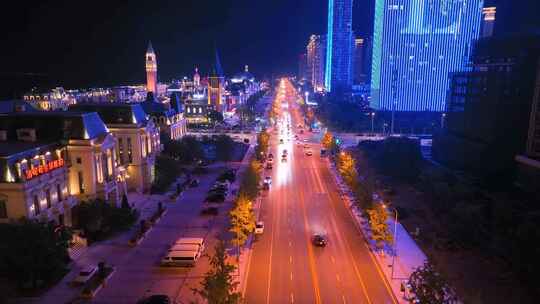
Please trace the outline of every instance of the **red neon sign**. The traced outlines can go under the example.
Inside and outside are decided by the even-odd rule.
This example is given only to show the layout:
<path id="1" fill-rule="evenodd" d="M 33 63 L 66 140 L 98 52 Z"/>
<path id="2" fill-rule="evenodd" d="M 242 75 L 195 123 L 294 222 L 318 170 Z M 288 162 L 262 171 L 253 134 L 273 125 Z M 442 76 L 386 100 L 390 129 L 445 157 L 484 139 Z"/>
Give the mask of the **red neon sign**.
<path id="1" fill-rule="evenodd" d="M 25 174 L 26 180 L 29 180 L 37 176 L 47 173 L 56 169 L 64 166 L 64 161 L 61 157 L 60 159 L 51 161 L 43 165 L 38 166 L 31 169 L 26 170 Z"/>

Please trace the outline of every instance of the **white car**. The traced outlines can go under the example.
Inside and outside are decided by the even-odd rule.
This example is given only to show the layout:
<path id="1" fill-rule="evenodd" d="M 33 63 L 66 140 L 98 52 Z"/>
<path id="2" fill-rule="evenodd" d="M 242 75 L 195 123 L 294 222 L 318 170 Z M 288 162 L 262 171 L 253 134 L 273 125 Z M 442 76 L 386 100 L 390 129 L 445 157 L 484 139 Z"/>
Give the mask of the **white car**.
<path id="1" fill-rule="evenodd" d="M 77 276 L 74 280 L 73 282 L 79 284 L 85 284 L 97 271 L 97 267 L 95 266 L 86 266 L 85 268 L 81 269 Z"/>
<path id="2" fill-rule="evenodd" d="M 255 230 L 255 234 L 262 234 L 264 230 L 264 223 L 263 221 L 259 221 L 256 223 Z"/>
<path id="3" fill-rule="evenodd" d="M 272 183 L 272 178 L 270 176 L 266 176 L 264 180 L 265 183 L 270 184 Z"/>

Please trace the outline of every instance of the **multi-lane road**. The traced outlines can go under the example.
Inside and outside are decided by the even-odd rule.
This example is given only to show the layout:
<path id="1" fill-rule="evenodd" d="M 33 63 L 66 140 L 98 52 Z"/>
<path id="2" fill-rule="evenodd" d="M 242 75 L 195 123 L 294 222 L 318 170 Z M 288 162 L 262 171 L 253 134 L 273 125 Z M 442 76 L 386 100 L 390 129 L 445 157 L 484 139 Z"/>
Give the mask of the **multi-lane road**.
<path id="1" fill-rule="evenodd" d="M 260 217 L 265 223 L 265 230 L 255 243 L 248 268 L 248 276 L 245 288 L 246 303 L 397 303 L 385 278 L 340 197 L 338 188 L 332 176 L 326 159 L 320 156 L 320 145 L 312 139 L 310 133 L 300 134 L 297 125 L 304 122 L 295 101 L 295 93 L 291 85 L 285 82 L 283 88 L 277 88 L 285 94 L 278 93 L 278 102 L 283 104 L 280 111 L 280 122 L 273 131 L 271 142 L 271 151 L 275 158 L 274 168 L 264 173 L 273 179 L 270 190 L 265 192 Z M 327 235 L 328 245 L 324 248 L 312 246 L 311 238 L 314 233 L 321 233 Z M 313 152 L 312 157 L 305 154 L 304 142 L 298 143 L 294 138 L 294 134 L 299 134 L 301 140 L 307 138 L 307 144 Z M 287 162 L 280 162 L 283 149 L 289 150 Z M 290 124 L 290 136 L 286 126 Z M 284 139 L 283 145 L 279 143 L 279 139 Z"/>

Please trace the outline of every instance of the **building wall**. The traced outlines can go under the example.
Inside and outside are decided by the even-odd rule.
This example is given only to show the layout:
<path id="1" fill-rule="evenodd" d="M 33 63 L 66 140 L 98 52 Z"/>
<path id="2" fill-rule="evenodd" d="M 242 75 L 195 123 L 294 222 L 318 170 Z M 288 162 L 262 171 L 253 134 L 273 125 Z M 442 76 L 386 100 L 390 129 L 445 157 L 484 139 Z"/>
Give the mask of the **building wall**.
<path id="1" fill-rule="evenodd" d="M 327 44 L 327 48 L 325 71 L 325 87 L 328 92 L 335 88 L 340 87 L 344 88 L 351 87 L 352 83 L 353 59 L 353 43 L 352 20 L 352 0 L 329 0 L 328 11 Z"/>
<path id="2" fill-rule="evenodd" d="M 449 86 L 448 79 L 448 72 L 466 71 L 472 44 L 479 37 L 482 12 L 482 0 L 474 0 L 442 1 L 434 3 L 426 0 L 397 1 L 391 0 L 376 0 L 375 9 L 374 37 L 371 87 L 372 95 L 371 106 L 377 109 L 390 110 L 394 108 L 399 111 L 444 111 L 447 90 Z"/>
<path id="3" fill-rule="evenodd" d="M 72 216 L 71 209 L 76 203 L 74 197 L 69 194 L 68 185 L 68 176 L 66 167 L 61 167 L 47 173 L 45 173 L 30 180 L 23 180 L 13 183 L 0 183 L 0 201 L 4 201 L 8 217 L 0 218 L 0 223 L 4 223 L 22 218 L 36 219 L 49 222 L 53 221 L 60 224 L 71 226 L 72 222 Z M 36 201 L 38 205 L 37 209 L 35 205 Z"/>
<path id="4" fill-rule="evenodd" d="M 71 194 L 82 200 L 100 198 L 115 204 L 120 202 L 117 180 L 119 174 L 116 164 L 116 153 L 115 140 L 110 133 L 100 144 L 94 140 L 78 141 L 71 141 L 68 147 L 68 154 L 70 158 L 69 169 L 69 187 Z M 82 184 L 80 178 L 82 176 Z"/>

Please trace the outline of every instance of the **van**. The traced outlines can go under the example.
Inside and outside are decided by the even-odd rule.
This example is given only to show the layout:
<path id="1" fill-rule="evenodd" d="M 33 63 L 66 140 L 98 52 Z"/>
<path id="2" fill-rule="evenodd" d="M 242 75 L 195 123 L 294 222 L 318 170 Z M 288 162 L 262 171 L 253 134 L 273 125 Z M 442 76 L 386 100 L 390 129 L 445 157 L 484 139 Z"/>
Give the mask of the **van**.
<path id="1" fill-rule="evenodd" d="M 194 266 L 196 262 L 200 256 L 200 252 L 196 251 L 169 251 L 166 256 L 162 258 L 161 263 L 160 261 L 161 266 Z"/>
<path id="2" fill-rule="evenodd" d="M 201 253 L 203 251 L 205 247 L 205 243 L 203 238 L 189 237 L 185 237 L 187 238 L 180 238 L 173 243 L 172 246 L 177 245 L 198 245 L 200 248 Z"/>
<path id="3" fill-rule="evenodd" d="M 173 251 L 201 251 L 201 247 L 199 245 L 195 244 L 174 244 L 174 245 L 170 247 L 168 251 L 170 252 Z"/>

